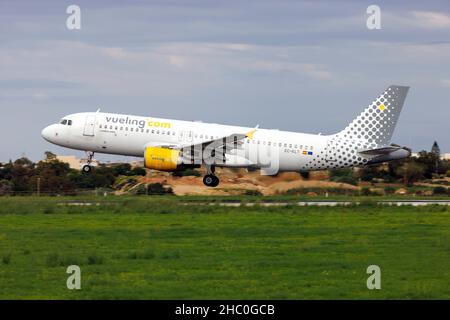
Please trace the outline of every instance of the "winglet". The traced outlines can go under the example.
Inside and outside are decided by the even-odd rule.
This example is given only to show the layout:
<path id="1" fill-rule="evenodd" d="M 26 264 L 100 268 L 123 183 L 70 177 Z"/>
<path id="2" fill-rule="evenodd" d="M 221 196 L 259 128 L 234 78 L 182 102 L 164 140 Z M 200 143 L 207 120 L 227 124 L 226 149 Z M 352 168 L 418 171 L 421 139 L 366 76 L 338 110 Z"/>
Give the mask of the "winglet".
<path id="1" fill-rule="evenodd" d="M 253 136 L 255 132 L 256 132 L 259 127 L 259 125 L 257 125 L 253 130 L 247 133 L 246 132 L 246 137 L 250 139 L 253 139 Z"/>

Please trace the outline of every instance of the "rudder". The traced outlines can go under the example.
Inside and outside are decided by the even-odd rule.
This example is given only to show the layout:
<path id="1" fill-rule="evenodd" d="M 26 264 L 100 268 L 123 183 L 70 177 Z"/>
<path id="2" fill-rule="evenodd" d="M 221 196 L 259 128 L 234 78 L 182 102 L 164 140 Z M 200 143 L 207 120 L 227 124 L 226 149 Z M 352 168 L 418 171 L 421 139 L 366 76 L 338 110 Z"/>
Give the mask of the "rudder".
<path id="1" fill-rule="evenodd" d="M 340 138 L 354 140 L 363 140 L 367 142 L 372 146 L 379 146 L 388 145 L 390 142 L 408 91 L 410 87 L 404 86 L 391 85 L 380 95 L 355 119 L 343 130 L 336 135 L 336 138 Z"/>

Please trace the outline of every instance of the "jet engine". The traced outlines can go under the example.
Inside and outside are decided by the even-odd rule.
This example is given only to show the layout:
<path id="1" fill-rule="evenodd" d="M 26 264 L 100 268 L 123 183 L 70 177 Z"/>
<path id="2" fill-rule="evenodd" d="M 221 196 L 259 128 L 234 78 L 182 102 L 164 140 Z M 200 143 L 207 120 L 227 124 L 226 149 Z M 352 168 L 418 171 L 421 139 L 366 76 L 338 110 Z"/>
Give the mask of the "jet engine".
<path id="1" fill-rule="evenodd" d="M 144 166 L 149 169 L 153 169 L 161 171 L 175 171 L 180 168 L 181 161 L 180 152 L 181 151 L 172 149 L 159 147 L 146 147 L 144 154 Z"/>
<path id="2" fill-rule="evenodd" d="M 144 166 L 149 169 L 153 169 L 161 171 L 181 171 L 190 168 L 199 168 L 201 164 L 194 164 L 192 157 L 181 150 L 159 147 L 153 147 L 149 146 L 145 148 L 144 157 Z"/>

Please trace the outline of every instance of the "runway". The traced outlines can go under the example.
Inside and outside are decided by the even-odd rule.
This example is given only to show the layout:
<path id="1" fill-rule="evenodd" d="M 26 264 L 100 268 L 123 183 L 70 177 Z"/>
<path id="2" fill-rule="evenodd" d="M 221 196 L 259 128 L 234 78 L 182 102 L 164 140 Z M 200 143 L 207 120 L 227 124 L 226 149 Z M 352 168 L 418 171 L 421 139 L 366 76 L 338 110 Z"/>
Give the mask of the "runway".
<path id="1" fill-rule="evenodd" d="M 189 205 L 216 205 L 230 207 L 234 207 L 245 206 L 249 207 L 256 206 L 268 207 L 275 206 L 327 206 L 331 207 L 338 206 L 342 206 L 359 205 L 363 202 L 355 201 L 328 201 L 325 200 L 321 201 L 310 201 L 288 202 L 244 202 L 242 203 L 238 201 L 226 202 L 228 201 L 218 202 L 186 202 L 182 204 Z M 379 205 L 402 206 L 412 206 L 416 207 L 420 206 L 437 205 L 450 206 L 450 200 L 395 200 L 391 201 L 383 200 L 381 201 L 374 201 L 375 204 Z"/>

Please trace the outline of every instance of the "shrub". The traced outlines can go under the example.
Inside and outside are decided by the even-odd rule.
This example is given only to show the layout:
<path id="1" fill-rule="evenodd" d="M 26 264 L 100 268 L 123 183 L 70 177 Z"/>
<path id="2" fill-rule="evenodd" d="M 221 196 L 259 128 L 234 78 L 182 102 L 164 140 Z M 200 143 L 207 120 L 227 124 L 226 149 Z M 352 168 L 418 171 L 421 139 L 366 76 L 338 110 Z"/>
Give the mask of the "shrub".
<path id="1" fill-rule="evenodd" d="M 138 186 L 134 189 L 134 193 L 137 195 L 158 195 L 173 194 L 173 189 L 170 187 L 165 187 L 163 184 L 159 183 L 152 183 L 146 185 L 142 184 Z"/>
<path id="2" fill-rule="evenodd" d="M 361 195 L 365 196 L 369 196 L 373 194 L 372 193 L 370 189 L 371 188 L 365 187 L 361 189 Z"/>
<path id="3" fill-rule="evenodd" d="M 396 190 L 396 188 L 391 186 L 386 186 L 384 189 L 385 193 L 388 194 L 394 194 Z"/>
<path id="4" fill-rule="evenodd" d="M 344 183 L 354 185 L 358 185 L 358 181 L 352 176 L 342 176 L 340 177 L 336 177 L 332 179 L 332 181 L 340 183 Z"/>
<path id="5" fill-rule="evenodd" d="M 355 190 L 343 188 L 329 188 L 325 189 L 319 188 L 294 188 L 288 190 L 281 194 L 290 195 L 294 195 L 296 196 L 301 195 L 305 195 L 309 193 L 314 193 L 318 195 L 326 195 L 327 193 L 330 195 L 344 195 L 355 196 L 359 194 L 358 190 Z"/>
<path id="6" fill-rule="evenodd" d="M 310 177 L 310 172 L 308 171 L 304 172 L 300 172 L 301 177 L 306 180 L 308 180 Z"/>
<path id="7" fill-rule="evenodd" d="M 145 168 L 140 167 L 136 167 L 132 169 L 129 173 L 131 175 L 140 176 L 144 176 L 146 175 L 146 171 Z"/>
<path id="8" fill-rule="evenodd" d="M 433 190 L 433 194 L 436 195 L 444 195 L 448 194 L 447 188 L 439 186 L 440 187 L 435 187 Z"/>
<path id="9" fill-rule="evenodd" d="M 262 196 L 263 194 L 258 190 L 246 190 L 244 193 L 245 196 Z"/>
<path id="10" fill-rule="evenodd" d="M 197 170 L 193 169 L 186 169 L 184 170 L 176 171 L 172 173 L 172 176 L 176 177 L 191 176 L 200 177 L 201 175 Z"/>
<path id="11" fill-rule="evenodd" d="M 358 183 L 357 179 L 355 177 L 353 170 L 349 168 L 344 168 L 340 169 L 334 169 L 330 170 L 330 181 L 338 182 L 341 183 L 345 183 L 355 185 L 359 184 Z"/>

